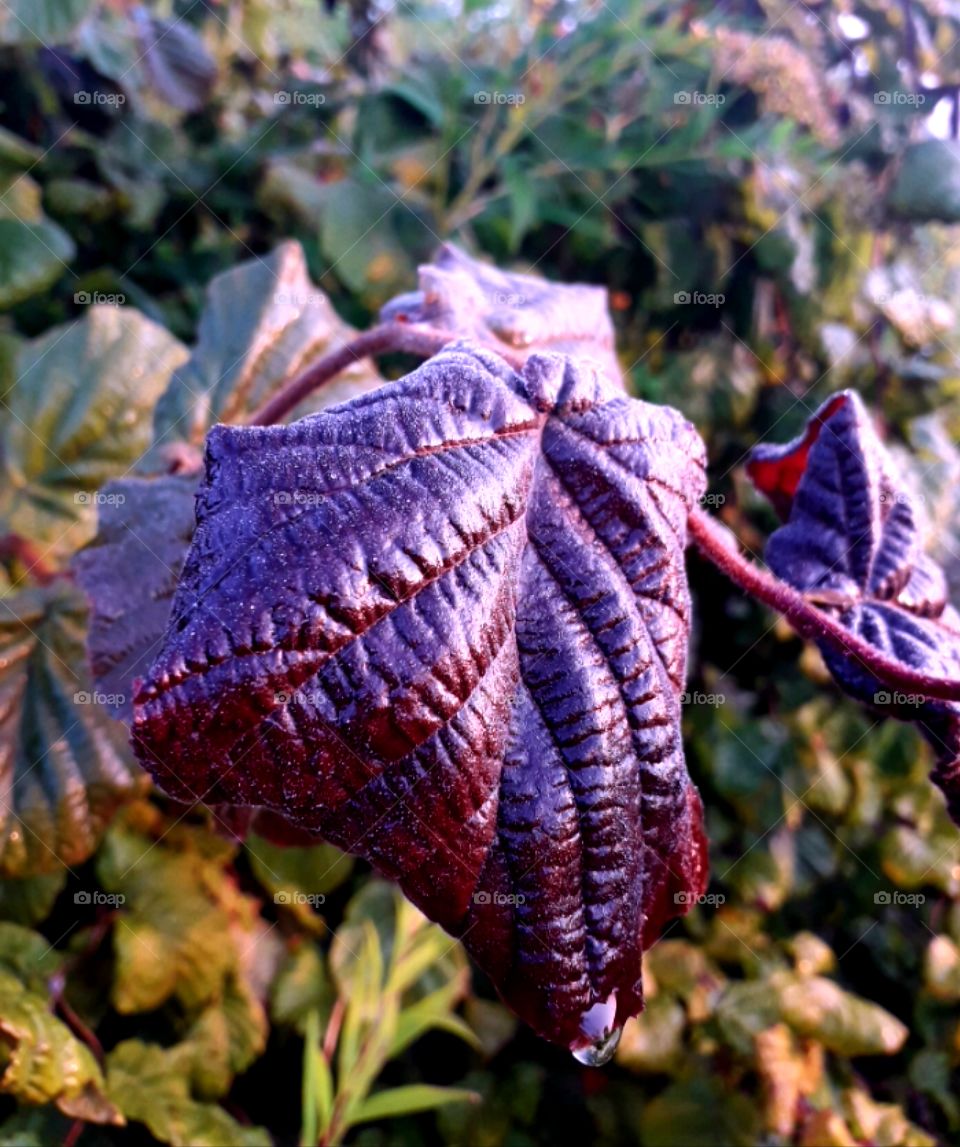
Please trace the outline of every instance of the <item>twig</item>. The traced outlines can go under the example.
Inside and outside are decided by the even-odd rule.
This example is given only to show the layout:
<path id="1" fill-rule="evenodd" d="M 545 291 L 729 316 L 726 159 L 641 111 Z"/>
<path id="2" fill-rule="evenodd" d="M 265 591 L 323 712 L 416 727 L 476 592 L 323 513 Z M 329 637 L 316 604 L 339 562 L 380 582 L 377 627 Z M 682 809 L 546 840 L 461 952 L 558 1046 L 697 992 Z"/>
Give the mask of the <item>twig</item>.
<path id="1" fill-rule="evenodd" d="M 351 365 L 366 358 L 389 353 L 408 353 L 428 358 L 440 352 L 446 345 L 463 337 L 457 333 L 423 325 L 394 321 L 381 324 L 325 355 L 293 379 L 249 418 L 249 425 L 272 425 L 283 418 L 310 394 Z M 496 347 L 496 352 L 517 370 L 523 365 L 525 357 L 505 348 Z"/>
<path id="2" fill-rule="evenodd" d="M 731 545 L 733 534 L 699 508 L 693 508 L 688 517 L 689 534 L 698 550 L 738 586 L 782 614 L 801 637 L 827 643 L 839 653 L 860 662 L 863 667 L 885 684 L 931 698 L 960 701 L 960 680 L 937 677 L 915 670 L 887 656 L 848 630 L 839 620 L 812 605 L 800 592 L 753 563 Z"/>

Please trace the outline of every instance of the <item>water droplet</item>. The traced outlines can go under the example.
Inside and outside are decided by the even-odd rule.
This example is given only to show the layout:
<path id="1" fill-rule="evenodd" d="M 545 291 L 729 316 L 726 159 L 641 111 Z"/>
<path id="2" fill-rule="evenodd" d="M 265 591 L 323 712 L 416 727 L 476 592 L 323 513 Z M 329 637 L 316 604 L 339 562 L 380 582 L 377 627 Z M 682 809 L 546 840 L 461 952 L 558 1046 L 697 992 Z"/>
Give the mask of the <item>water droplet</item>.
<path id="1" fill-rule="evenodd" d="M 620 1040 L 622 1029 L 615 1028 L 595 1043 L 573 1051 L 574 1058 L 586 1066 L 599 1067 L 609 1062 L 615 1053 Z"/>
<path id="2" fill-rule="evenodd" d="M 591 1042 L 585 1047 L 573 1051 L 574 1057 L 580 1062 L 588 1066 L 598 1067 L 608 1062 L 614 1054 L 618 1045 L 622 1029 L 614 1026 L 616 1015 L 616 990 L 604 1001 L 596 1001 L 581 1017 L 581 1031 Z"/>

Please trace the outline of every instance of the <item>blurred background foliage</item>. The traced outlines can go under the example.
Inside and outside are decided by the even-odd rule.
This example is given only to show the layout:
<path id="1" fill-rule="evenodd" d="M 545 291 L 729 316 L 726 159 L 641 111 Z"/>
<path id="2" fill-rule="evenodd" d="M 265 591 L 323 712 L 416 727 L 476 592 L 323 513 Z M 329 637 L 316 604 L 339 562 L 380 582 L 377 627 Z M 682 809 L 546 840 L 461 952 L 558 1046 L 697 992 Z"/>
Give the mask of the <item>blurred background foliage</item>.
<path id="1" fill-rule="evenodd" d="M 63 572 L 96 531 L 97 491 L 108 479 L 159 471 L 157 444 L 200 441 L 210 421 L 248 410 L 285 376 L 415 283 L 416 267 L 447 237 L 506 266 L 609 287 L 624 366 L 636 395 L 680 407 L 702 430 L 712 462 L 711 505 L 758 554 L 774 518 L 746 486 L 739 463 L 755 440 L 789 438 L 827 393 L 850 385 L 876 410 L 927 513 L 931 544 L 960 590 L 958 307 L 960 8 L 942 0 L 555 3 L 506 0 L 156 0 L 8 0 L 0 6 L 0 869 L 0 1144 L 424 1143 L 522 1147 L 565 1141 L 686 1147 L 735 1144 L 912 1145 L 960 1142 L 960 841 L 926 779 L 928 750 L 910 729 L 870 719 L 833 689 L 816 655 L 692 556 L 698 616 L 685 721 L 691 770 L 706 803 L 713 875 L 709 897 L 647 954 L 648 1011 L 626 1030 L 615 1064 L 586 1070 L 516 1026 L 454 944 L 362 866 L 326 848 L 279 851 L 262 840 L 231 842 L 211 816 L 146 793 L 117 724 L 95 702 L 83 656 L 84 602 Z M 363 368 L 336 397 L 376 380 Z"/>

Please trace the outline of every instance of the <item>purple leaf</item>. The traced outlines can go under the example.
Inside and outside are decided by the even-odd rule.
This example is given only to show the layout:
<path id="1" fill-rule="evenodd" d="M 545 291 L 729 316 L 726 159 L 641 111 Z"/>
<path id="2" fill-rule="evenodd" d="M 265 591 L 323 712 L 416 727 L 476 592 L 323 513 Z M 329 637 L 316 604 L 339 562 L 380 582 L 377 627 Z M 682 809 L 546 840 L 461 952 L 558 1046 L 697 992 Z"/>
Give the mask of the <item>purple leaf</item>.
<path id="1" fill-rule="evenodd" d="M 687 512 L 705 487 L 703 444 L 677 412 L 626 398 L 616 382 L 561 355 L 536 355 L 518 376 L 490 351 L 455 343 L 412 374 L 367 396 L 284 427 L 215 427 L 210 433 L 193 537 L 162 650 L 136 695 L 133 745 L 159 784 L 178 799 L 263 807 L 367 860 L 399 882 L 414 904 L 461 939 L 519 1015 L 546 1038 L 586 1054 L 609 1048 L 608 1032 L 642 1009 L 641 954 L 668 918 L 678 915 L 703 891 L 706 869 L 701 804 L 684 766 L 679 720 L 690 616 L 684 557 Z"/>
<path id="2" fill-rule="evenodd" d="M 615 352 L 613 324 L 608 309 L 608 296 L 605 287 L 583 284 L 556 284 L 532 275 L 505 272 L 492 265 L 472 258 L 452 244 L 443 244 L 432 263 L 419 266 L 419 290 L 398 296 L 381 309 L 380 319 L 427 323 L 496 348 L 510 347 L 528 351 L 557 351 L 593 360 L 612 380 L 622 381 L 622 374 Z"/>
<path id="3" fill-rule="evenodd" d="M 832 397 L 813 415 L 804 434 L 784 446 L 755 448 L 747 470 L 786 521 L 770 536 L 765 557 L 773 572 L 840 620 L 852 632 L 906 667 L 942 677 L 960 677 L 960 617 L 946 599 L 946 581 L 942 570 L 924 551 L 910 495 L 904 490 L 893 461 L 880 440 L 857 393 L 847 390 Z M 841 655 L 825 644 L 820 647 L 831 673 L 845 691 L 883 715 L 916 722 L 937 753 L 938 763 L 932 778 L 944 791 L 951 816 L 960 824 L 960 705 L 893 691 L 874 677 L 855 657 Z"/>

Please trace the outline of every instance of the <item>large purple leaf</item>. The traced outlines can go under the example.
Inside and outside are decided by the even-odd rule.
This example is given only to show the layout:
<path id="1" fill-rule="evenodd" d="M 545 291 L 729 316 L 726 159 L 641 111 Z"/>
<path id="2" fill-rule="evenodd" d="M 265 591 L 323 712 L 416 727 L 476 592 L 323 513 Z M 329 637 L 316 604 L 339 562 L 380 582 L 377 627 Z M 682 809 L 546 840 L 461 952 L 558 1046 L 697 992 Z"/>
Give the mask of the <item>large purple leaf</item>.
<path id="1" fill-rule="evenodd" d="M 941 677 L 960 677 L 960 616 L 947 601 L 944 571 L 924 552 L 911 496 L 906 490 L 857 393 L 847 390 L 832 397 L 812 416 L 803 435 L 786 445 L 756 447 L 747 466 L 755 483 L 771 500 L 786 523 L 770 536 L 765 557 L 773 572 L 837 617 L 850 631 L 907 667 Z M 853 655 L 841 655 L 825 643 L 820 648 L 831 672 L 843 689 L 881 714 L 916 722 L 938 754 L 933 779 L 943 789 L 952 818 L 960 824 L 960 705 L 895 691 L 875 678 Z"/>
<path id="2" fill-rule="evenodd" d="M 607 289 L 597 285 L 552 283 L 537 276 L 503 271 L 488 263 L 471 258 L 453 244 L 442 245 L 432 263 L 419 266 L 419 290 L 396 297 L 381 309 L 380 318 L 429 324 L 497 348 L 510 348 L 525 351 L 557 351 L 593 360 L 612 380 L 623 380 L 616 354 L 613 323 L 609 314 Z"/>
<path id="3" fill-rule="evenodd" d="M 404 379 L 347 404 L 283 427 L 215 427 L 209 435 L 194 535 L 161 653 L 136 695 L 133 745 L 160 785 L 179 799 L 264 807 L 366 859 L 394 879 L 426 914 L 460 937 L 512 1007 L 543 1036 L 573 1049 L 588 1049 L 642 1008 L 642 947 L 703 891 L 706 872 L 701 803 L 685 769 L 679 727 L 690 609 L 683 559 L 688 507 L 704 490 L 704 450 L 696 431 L 673 410 L 628 399 L 613 380 L 561 355 L 533 355 L 520 376 L 478 346 L 455 344 Z"/>

